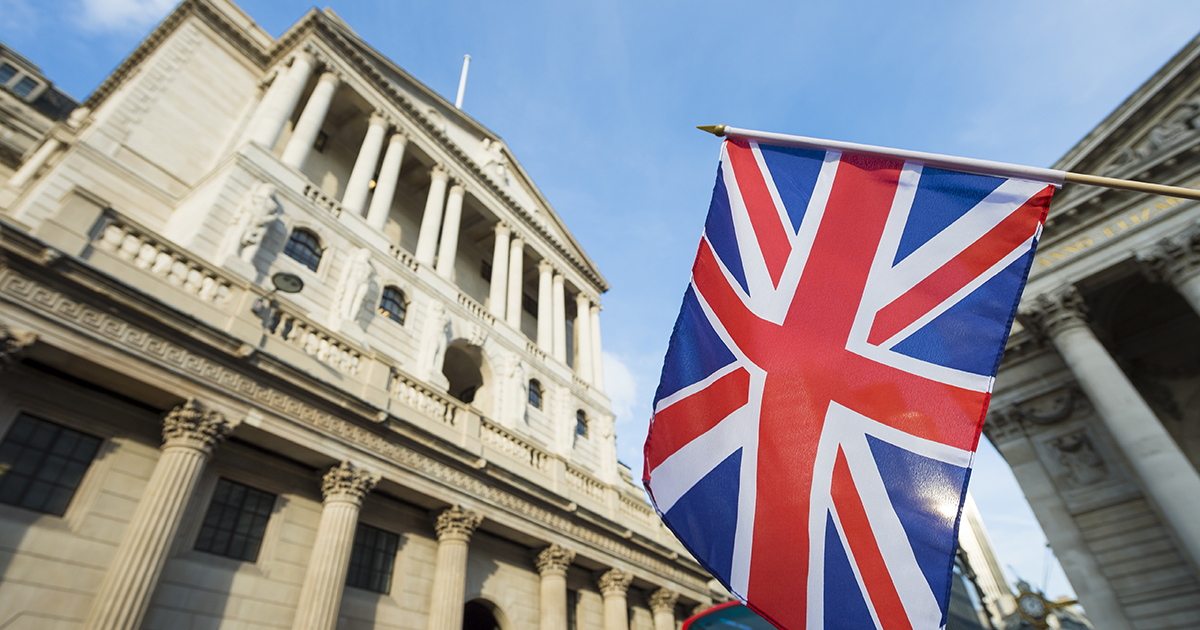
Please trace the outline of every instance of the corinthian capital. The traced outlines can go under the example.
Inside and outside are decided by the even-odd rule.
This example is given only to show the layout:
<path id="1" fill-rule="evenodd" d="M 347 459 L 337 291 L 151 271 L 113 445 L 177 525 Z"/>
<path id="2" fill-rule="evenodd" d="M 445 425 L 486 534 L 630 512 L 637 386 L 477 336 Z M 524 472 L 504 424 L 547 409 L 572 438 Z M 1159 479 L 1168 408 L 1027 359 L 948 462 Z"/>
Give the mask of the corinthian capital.
<path id="1" fill-rule="evenodd" d="M 13 329 L 4 324 L 0 324 L 0 373 L 20 362 L 24 356 L 27 348 L 35 342 L 38 334 Z"/>
<path id="2" fill-rule="evenodd" d="M 601 592 L 605 596 L 625 594 L 632 580 L 633 575 L 618 568 L 614 568 L 600 575 L 598 581 L 598 585 Z"/>
<path id="3" fill-rule="evenodd" d="M 347 461 L 342 461 L 339 465 L 330 469 L 324 476 L 322 480 L 321 490 L 325 502 L 338 501 L 350 502 L 360 505 L 364 497 L 373 489 L 380 479 L 379 475 L 355 466 Z"/>
<path id="4" fill-rule="evenodd" d="M 1021 306 L 1018 316 L 1023 325 L 1039 336 L 1053 338 L 1065 330 L 1080 326 L 1086 326 L 1087 316 L 1087 305 L 1074 285 L 1070 285 L 1055 293 L 1038 295 L 1032 302 Z"/>
<path id="5" fill-rule="evenodd" d="M 556 574 L 564 576 L 576 556 L 575 552 L 564 548 L 557 544 L 553 544 L 544 549 L 535 556 L 535 565 L 539 574 L 543 576 Z"/>
<path id="6" fill-rule="evenodd" d="M 677 601 L 680 595 L 678 592 L 665 588 L 660 588 L 651 595 L 649 599 L 649 604 L 652 611 L 656 613 L 665 612 L 673 615 Z"/>
<path id="7" fill-rule="evenodd" d="M 1178 284 L 1200 272 L 1200 222 L 1196 222 L 1174 237 L 1162 239 L 1149 251 L 1138 254 L 1137 258 L 1148 278 L 1156 282 L 1166 282 Z"/>
<path id="8" fill-rule="evenodd" d="M 163 424 L 163 446 L 187 446 L 201 450 L 208 454 L 233 430 L 234 423 L 230 421 L 219 411 L 207 409 L 194 398 L 189 398 L 185 404 L 176 407 L 165 416 Z"/>
<path id="9" fill-rule="evenodd" d="M 446 540 L 459 540 L 466 542 L 483 520 L 483 516 L 475 512 L 464 509 L 460 506 L 456 505 L 439 513 L 434 521 L 434 526 L 439 542 Z"/>

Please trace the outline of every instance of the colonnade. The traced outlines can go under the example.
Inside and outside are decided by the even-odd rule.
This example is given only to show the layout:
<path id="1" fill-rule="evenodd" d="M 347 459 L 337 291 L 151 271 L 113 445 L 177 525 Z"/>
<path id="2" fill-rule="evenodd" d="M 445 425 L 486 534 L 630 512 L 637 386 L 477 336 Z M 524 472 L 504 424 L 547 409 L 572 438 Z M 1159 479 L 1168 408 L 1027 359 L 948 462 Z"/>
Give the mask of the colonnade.
<path id="1" fill-rule="evenodd" d="M 189 502 L 214 449 L 232 430 L 237 423 L 191 398 L 165 416 L 161 454 L 90 609 L 83 627 L 87 630 L 134 630 L 140 627 Z M 335 630 L 345 585 L 358 521 L 365 496 L 376 486 L 381 476 L 344 460 L 327 471 L 321 481 L 322 509 L 292 624 L 293 630 Z M 438 543 L 429 604 L 427 630 L 460 630 L 462 625 L 469 544 L 484 515 L 456 504 L 433 515 L 432 522 Z M 540 576 L 541 630 L 567 630 L 567 572 L 577 554 L 556 543 L 536 552 L 532 564 Z M 598 576 L 597 586 L 604 600 L 605 630 L 628 630 L 626 592 L 634 576 L 616 567 Z M 663 587 L 649 598 L 657 630 L 674 630 L 677 592 Z"/>
<path id="2" fill-rule="evenodd" d="M 319 62 L 315 52 L 307 49 L 296 52 L 289 67 L 278 75 L 268 89 L 248 125 L 245 138 L 269 148 L 275 145 L 313 73 L 322 68 L 317 84 L 305 104 L 281 155 L 282 162 L 298 170 L 303 169 L 338 88 L 345 77 L 327 62 Z M 344 210 L 356 215 L 364 215 L 368 226 L 383 231 L 393 202 L 409 137 L 394 120 L 378 109 L 370 115 L 367 129 L 341 200 Z M 431 268 L 444 279 L 453 280 L 467 179 L 452 173 L 442 164 L 430 166 L 430 182 L 414 255 L 417 262 Z M 496 225 L 488 308 L 493 315 L 519 331 L 521 327 L 526 238 L 500 220 Z M 545 257 L 538 264 L 537 346 L 545 353 L 566 364 L 566 283 L 564 273 Z M 575 371 L 582 380 L 603 390 L 603 377 L 598 298 L 580 289 L 575 296 Z M 371 181 L 378 165 L 378 179 L 371 194 Z"/>

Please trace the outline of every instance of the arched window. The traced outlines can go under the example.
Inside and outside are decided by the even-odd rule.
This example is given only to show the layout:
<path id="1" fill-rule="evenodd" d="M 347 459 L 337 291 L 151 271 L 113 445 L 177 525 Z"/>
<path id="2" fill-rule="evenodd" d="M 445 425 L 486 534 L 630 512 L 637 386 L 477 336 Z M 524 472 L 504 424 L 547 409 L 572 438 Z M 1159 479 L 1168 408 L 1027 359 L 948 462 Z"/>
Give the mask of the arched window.
<path id="1" fill-rule="evenodd" d="M 588 420 L 586 412 L 582 410 L 577 410 L 576 419 L 577 421 L 575 431 L 576 435 L 586 439 L 588 436 Z"/>
<path id="2" fill-rule="evenodd" d="M 323 249 L 317 236 L 310 231 L 303 229 L 294 229 L 283 252 L 315 272 L 317 269 L 323 254 Z"/>
<path id="3" fill-rule="evenodd" d="M 389 286 L 384 289 L 378 310 L 379 314 L 384 314 L 394 321 L 402 325 L 405 323 L 406 314 L 408 302 L 403 293 L 397 288 L 393 286 Z"/>
<path id="4" fill-rule="evenodd" d="M 538 409 L 542 409 L 543 393 L 542 387 L 539 381 L 535 379 L 529 380 L 528 399 L 529 404 Z"/>

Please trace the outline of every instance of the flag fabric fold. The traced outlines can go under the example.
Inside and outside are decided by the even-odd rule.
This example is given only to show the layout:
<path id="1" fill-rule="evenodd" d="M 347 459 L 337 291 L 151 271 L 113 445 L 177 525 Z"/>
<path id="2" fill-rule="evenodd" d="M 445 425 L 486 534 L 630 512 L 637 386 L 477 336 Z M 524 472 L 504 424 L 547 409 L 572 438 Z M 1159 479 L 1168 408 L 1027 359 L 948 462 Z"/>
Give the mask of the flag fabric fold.
<path id="1" fill-rule="evenodd" d="M 791 630 L 828 628 L 935 629 L 945 624 L 959 515 L 990 392 L 1054 186 L 1045 182 L 953 171 L 884 157 L 732 139 L 724 141 L 707 222 L 666 356 L 645 451 L 644 483 L 658 513 L 698 560 L 735 595 L 778 626 Z"/>

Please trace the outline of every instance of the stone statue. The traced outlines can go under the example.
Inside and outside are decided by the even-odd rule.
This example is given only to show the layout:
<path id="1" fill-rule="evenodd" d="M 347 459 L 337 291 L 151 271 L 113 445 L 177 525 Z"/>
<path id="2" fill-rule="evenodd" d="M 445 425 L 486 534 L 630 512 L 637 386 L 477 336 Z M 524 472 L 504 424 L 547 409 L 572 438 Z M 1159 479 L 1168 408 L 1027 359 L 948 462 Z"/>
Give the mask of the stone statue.
<path id="1" fill-rule="evenodd" d="M 513 401 L 508 405 L 509 411 L 509 416 L 515 420 L 524 420 L 525 416 L 524 410 L 528 399 L 528 374 L 527 367 L 519 355 L 513 353 L 506 356 L 503 374 L 508 378 L 509 384 L 508 388 Z"/>
<path id="2" fill-rule="evenodd" d="M 448 382 L 442 371 L 445 355 L 452 333 L 450 317 L 442 304 L 435 302 L 431 304 L 423 335 L 421 355 L 423 359 L 419 364 L 419 377 L 443 387 L 448 387 Z"/>
<path id="3" fill-rule="evenodd" d="M 485 157 L 484 164 L 482 170 L 497 183 L 507 187 L 510 184 L 508 174 L 508 158 L 504 155 L 502 145 L 498 142 L 494 142 L 488 138 L 484 138 L 480 144 L 481 149 Z"/>
<path id="4" fill-rule="evenodd" d="M 282 207 L 275 198 L 276 187 L 270 183 L 260 183 L 244 197 L 235 214 L 234 224 L 230 232 L 229 255 L 235 256 L 245 262 L 252 264 L 256 255 L 272 225 L 282 213 Z"/>
<path id="5" fill-rule="evenodd" d="M 369 249 L 360 248 L 347 263 L 338 286 L 334 303 L 331 309 L 331 326 L 336 329 L 344 321 L 354 321 L 359 313 L 366 297 L 375 274 L 371 261 Z"/>
<path id="6" fill-rule="evenodd" d="M 1108 474 L 1107 466 L 1095 449 L 1091 441 L 1085 432 L 1082 431 L 1055 439 L 1050 443 L 1056 452 L 1057 461 L 1066 469 L 1066 479 L 1077 487 L 1093 484 L 1105 478 Z"/>

